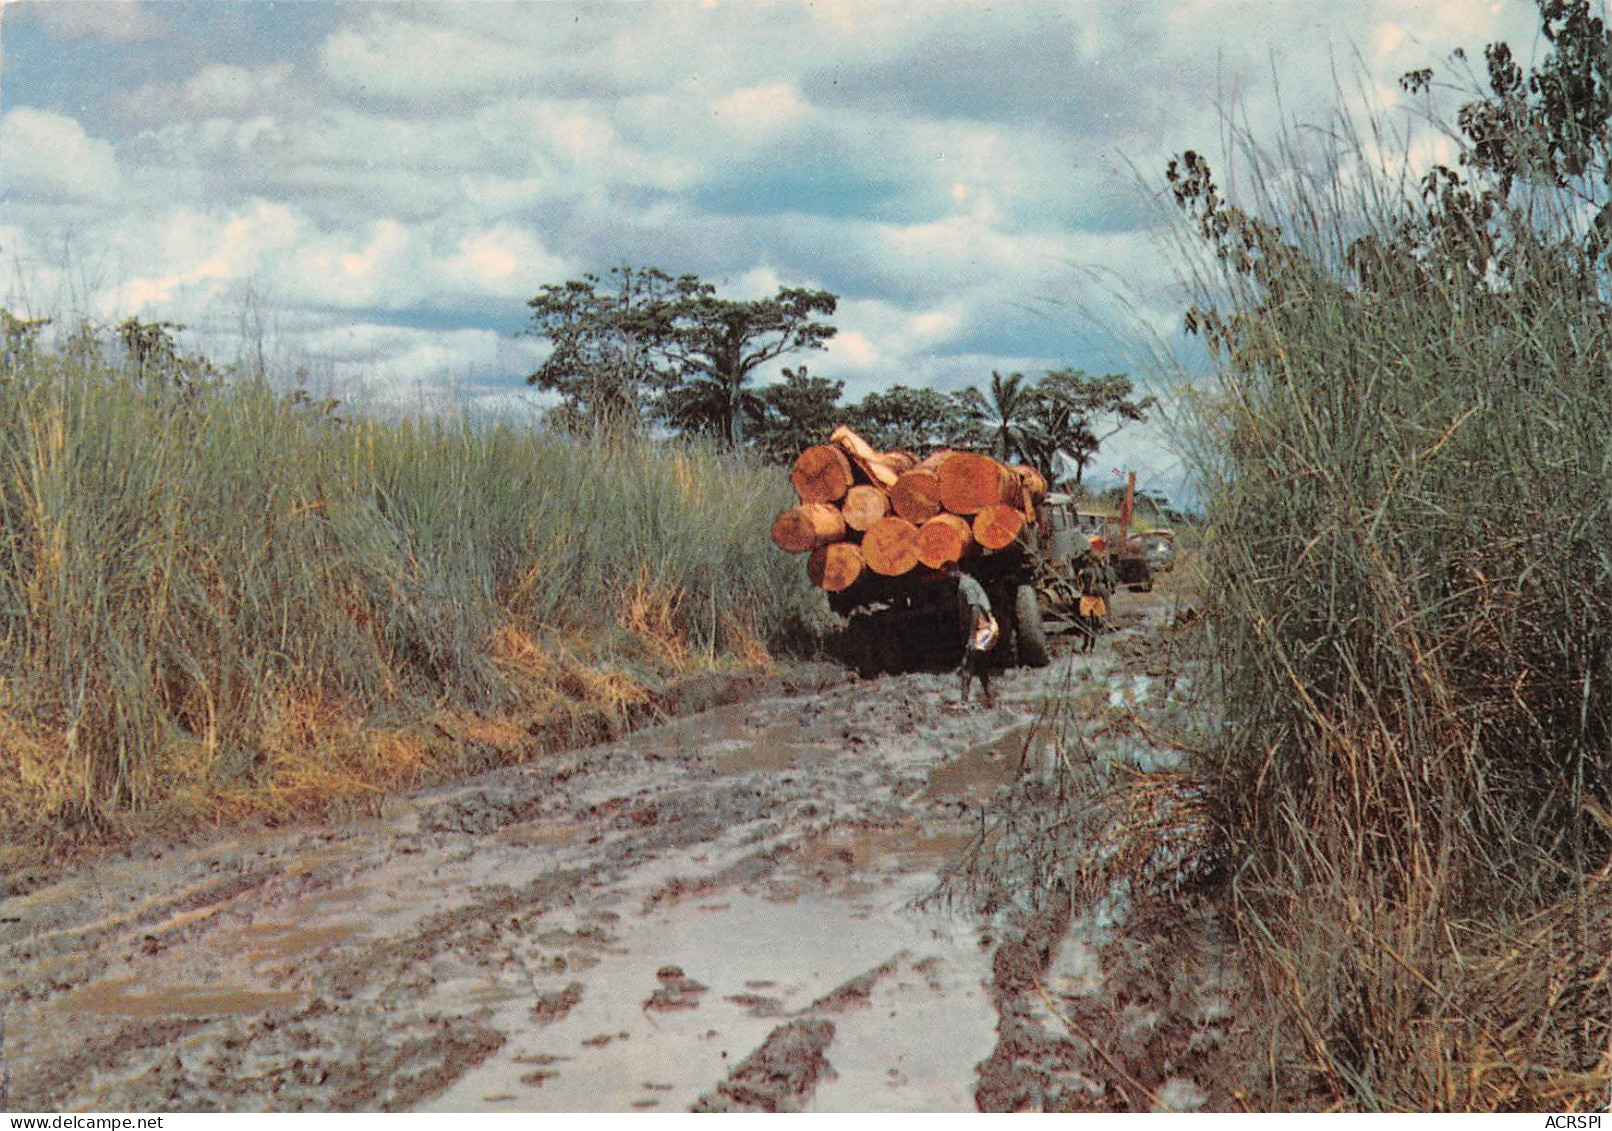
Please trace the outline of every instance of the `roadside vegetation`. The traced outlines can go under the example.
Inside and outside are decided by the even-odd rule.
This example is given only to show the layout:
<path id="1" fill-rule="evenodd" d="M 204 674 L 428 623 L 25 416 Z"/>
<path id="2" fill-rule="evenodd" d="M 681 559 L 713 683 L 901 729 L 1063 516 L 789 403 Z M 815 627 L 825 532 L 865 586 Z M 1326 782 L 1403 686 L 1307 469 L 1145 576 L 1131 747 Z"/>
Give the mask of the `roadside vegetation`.
<path id="1" fill-rule="evenodd" d="M 205 362 L 180 356 L 170 326 L 125 324 L 121 346 L 82 332 L 45 346 L 46 325 L 6 316 L 0 406 L 0 850 L 14 861 L 59 837 L 104 828 L 136 813 L 205 818 L 237 812 L 289 816 L 609 733 L 687 677 L 763 667 L 780 639 L 799 639 L 813 605 L 804 578 L 760 536 L 788 495 L 787 480 L 752 456 L 703 444 L 557 434 L 468 418 L 387 422 L 344 417 L 341 406 L 249 379 L 220 380 Z"/>
<path id="2" fill-rule="evenodd" d="M 1488 48 L 1486 86 L 1469 94 L 1453 128 L 1463 159 L 1413 181 L 1384 172 L 1385 131 L 1344 127 L 1285 138 L 1272 149 L 1238 138 L 1236 199 L 1227 198 L 1203 157 L 1188 152 L 1168 172 L 1185 217 L 1196 302 L 1187 324 L 1208 346 L 1216 381 L 1198 405 L 1197 463 L 1216 534 L 1207 543 L 1210 644 L 1228 726 L 1211 772 L 1231 853 L 1223 881 L 1252 992 L 1241 1005 L 1243 1100 L 1251 1108 L 1604 1110 L 1612 1091 L 1612 491 L 1612 270 L 1611 41 L 1587 4 L 1540 0 L 1545 38 L 1536 67 L 1524 73 L 1503 44 Z M 1415 95 L 1438 78 L 1423 70 L 1402 82 Z"/>
<path id="3" fill-rule="evenodd" d="M 783 381 L 757 388 L 760 366 L 821 348 L 833 335 L 834 294 L 790 288 L 755 302 L 724 299 L 698 277 L 626 267 L 546 287 L 531 302 L 531 330 L 551 351 L 530 382 L 556 398 L 539 429 L 468 417 L 374 420 L 271 380 L 260 352 L 227 369 L 182 348 L 178 324 L 129 318 L 111 330 L 0 313 L 0 842 L 13 852 L 157 814 L 209 818 L 242 811 L 280 816 L 382 797 L 387 791 L 601 736 L 658 707 L 673 685 L 699 672 L 760 668 L 778 648 L 811 649 L 824 614 L 820 597 L 764 535 L 791 495 L 781 465 L 846 421 L 885 447 L 981 446 L 1078 477 L 1105 438 L 1152 409 L 1124 375 L 992 376 L 990 394 L 891 387 L 846 405 L 841 383 L 786 367 Z"/>

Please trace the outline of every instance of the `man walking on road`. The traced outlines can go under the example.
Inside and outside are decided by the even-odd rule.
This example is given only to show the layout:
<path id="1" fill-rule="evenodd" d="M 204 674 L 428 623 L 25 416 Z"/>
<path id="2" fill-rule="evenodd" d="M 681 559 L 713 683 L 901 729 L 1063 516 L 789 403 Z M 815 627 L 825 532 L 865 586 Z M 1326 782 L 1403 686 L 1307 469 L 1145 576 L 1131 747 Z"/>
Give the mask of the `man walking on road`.
<path id="1" fill-rule="evenodd" d="M 999 632 L 986 592 L 976 579 L 953 563 L 946 568 L 947 575 L 955 577 L 958 587 L 957 595 L 960 627 L 963 635 L 964 656 L 960 672 L 961 686 L 959 705 L 966 705 L 972 680 L 976 675 L 980 680 L 984 704 L 988 710 L 995 706 L 989 680 L 989 652 L 995 646 Z"/>

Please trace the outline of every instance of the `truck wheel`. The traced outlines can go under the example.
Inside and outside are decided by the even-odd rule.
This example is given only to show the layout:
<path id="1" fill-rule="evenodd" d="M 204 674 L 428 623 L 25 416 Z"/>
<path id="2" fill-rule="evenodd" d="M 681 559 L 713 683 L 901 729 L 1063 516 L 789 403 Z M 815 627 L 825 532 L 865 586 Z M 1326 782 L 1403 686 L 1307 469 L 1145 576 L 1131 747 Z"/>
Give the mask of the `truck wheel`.
<path id="1" fill-rule="evenodd" d="M 1038 598 L 1034 586 L 1026 584 L 1018 587 L 1015 596 L 1015 621 L 1018 659 L 1021 666 L 1044 667 L 1050 662 L 1047 640 L 1041 617 Z"/>

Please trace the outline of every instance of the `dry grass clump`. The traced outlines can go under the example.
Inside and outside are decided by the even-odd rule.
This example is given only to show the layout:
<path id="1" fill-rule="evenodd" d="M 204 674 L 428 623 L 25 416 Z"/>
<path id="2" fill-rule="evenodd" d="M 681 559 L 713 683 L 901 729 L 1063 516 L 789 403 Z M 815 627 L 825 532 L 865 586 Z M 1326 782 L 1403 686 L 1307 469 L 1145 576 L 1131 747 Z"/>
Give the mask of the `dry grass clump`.
<path id="1" fill-rule="evenodd" d="M 1607 977 L 1612 830 L 1594 817 L 1612 804 L 1612 502 L 1604 484 L 1612 455 L 1612 325 L 1603 266 L 1580 253 L 1574 215 L 1553 209 L 1547 194 L 1485 216 L 1458 197 L 1427 197 L 1378 175 L 1346 139 L 1336 152 L 1245 152 L 1249 205 L 1227 203 L 1197 157 L 1176 168 L 1173 183 L 1204 247 L 1190 322 L 1207 341 L 1218 383 L 1201 402 L 1198 460 L 1217 534 L 1207 545 L 1210 638 L 1230 727 L 1216 772 L 1217 801 L 1233 843 L 1231 901 L 1259 994 L 1247 1046 L 1263 1066 L 1247 1092 L 1255 1106 L 1392 1109 L 1589 1108 L 1607 1103 L 1612 989 Z M 1470 266 L 1480 245 L 1488 268 Z"/>
<path id="2" fill-rule="evenodd" d="M 763 536 L 787 486 L 745 456 L 648 441 L 582 441 L 474 420 L 342 421 L 321 404 L 265 385 L 130 368 L 76 338 L 59 353 L 34 343 L 0 357 L 0 836 L 14 843 L 104 828 L 125 813 L 160 807 L 293 810 L 331 800 L 355 800 L 465 767 L 615 730 L 667 680 L 703 667 L 756 663 L 811 612 L 811 591 Z"/>
<path id="3" fill-rule="evenodd" d="M 1249 1103 L 1257 1108 L 1344 1107 L 1423 1111 L 1592 1110 L 1605 1106 L 1612 1061 L 1608 938 L 1612 938 L 1612 889 L 1605 869 L 1588 879 L 1582 891 L 1548 903 L 1532 914 L 1453 914 L 1408 900 L 1393 879 L 1343 862 L 1334 877 L 1319 876 L 1312 843 L 1283 876 L 1272 877 L 1256 864 L 1257 876 L 1237 893 L 1254 992 L 1244 1026 L 1241 1054 L 1260 1067 L 1244 1085 Z"/>
<path id="4" fill-rule="evenodd" d="M 639 638 L 674 670 L 687 666 L 690 656 L 687 634 L 680 624 L 685 595 L 680 588 L 654 579 L 646 562 L 622 595 L 617 620 L 619 625 Z"/>

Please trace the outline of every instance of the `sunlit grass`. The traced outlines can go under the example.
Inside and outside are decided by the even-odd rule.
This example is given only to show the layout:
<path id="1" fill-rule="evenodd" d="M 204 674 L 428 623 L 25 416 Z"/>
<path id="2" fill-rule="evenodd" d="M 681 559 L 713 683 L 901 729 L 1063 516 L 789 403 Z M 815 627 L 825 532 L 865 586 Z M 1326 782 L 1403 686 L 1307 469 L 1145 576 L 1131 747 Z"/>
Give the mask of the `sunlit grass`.
<path id="1" fill-rule="evenodd" d="M 514 741 L 511 729 L 596 736 L 648 701 L 667 680 L 692 669 L 760 664 L 813 608 L 802 570 L 772 549 L 766 530 L 789 490 L 784 478 L 740 455 L 656 441 L 587 442 L 472 420 L 346 421 L 257 383 L 151 387 L 104 363 L 41 353 L 0 374 L 0 771 L 0 825 L 9 840 L 102 823 L 120 814 L 202 796 L 286 810 L 324 795 L 353 798 L 496 756 L 489 749 L 420 737 L 430 719 L 500 721 L 513 756 L 540 743 Z"/>

